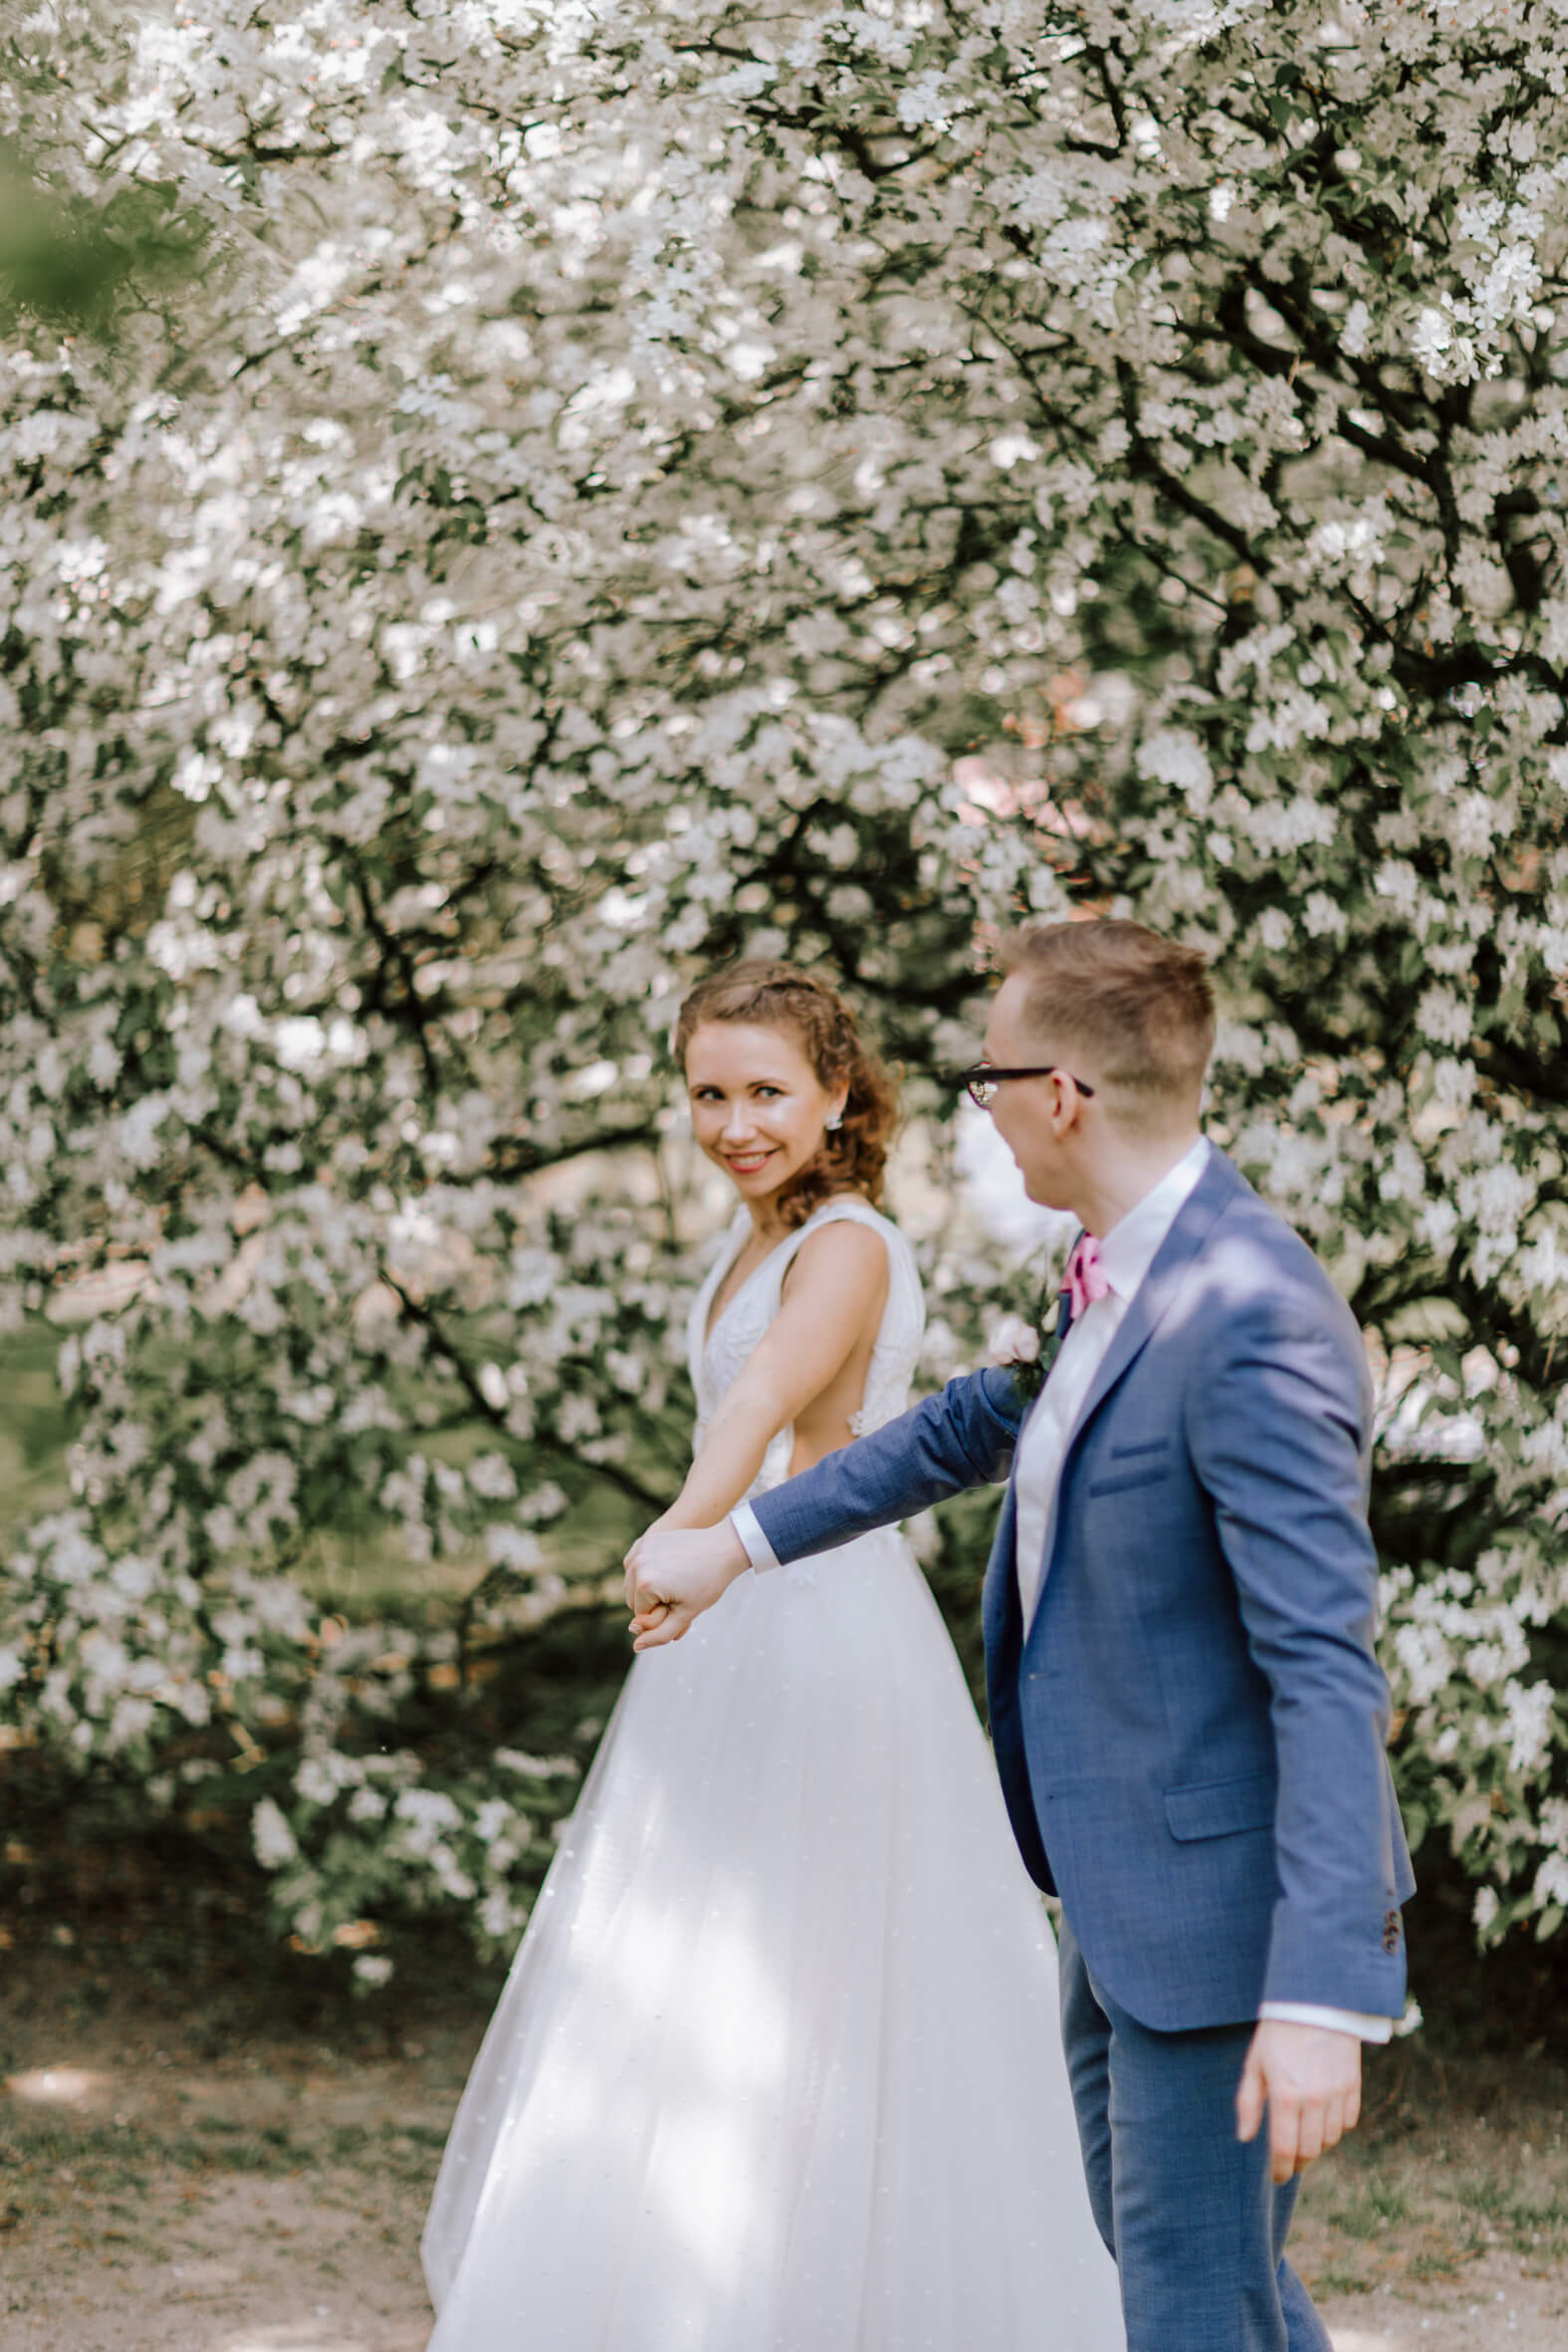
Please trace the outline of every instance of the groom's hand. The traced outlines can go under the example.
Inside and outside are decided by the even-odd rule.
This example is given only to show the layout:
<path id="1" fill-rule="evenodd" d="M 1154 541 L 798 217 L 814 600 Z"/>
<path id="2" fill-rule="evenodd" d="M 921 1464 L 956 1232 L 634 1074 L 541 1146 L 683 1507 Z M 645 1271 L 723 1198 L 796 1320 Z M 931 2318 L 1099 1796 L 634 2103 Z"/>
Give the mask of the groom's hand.
<path id="1" fill-rule="evenodd" d="M 1361 2089 L 1361 2042 L 1355 2034 L 1295 2022 L 1267 2019 L 1257 2024 L 1246 2058 L 1236 2098 L 1238 2139 L 1246 2143 L 1256 2135 L 1267 2107 L 1272 2181 L 1278 2185 L 1301 2171 L 1354 2127 L 1359 2117 Z"/>
<path id="2" fill-rule="evenodd" d="M 639 1651 L 681 1639 L 697 1616 L 720 1599 L 736 1577 L 749 1566 L 748 1556 L 728 1518 L 716 1527 L 698 1529 L 655 1527 L 646 1531 L 626 1554 L 626 1590 L 635 1650 Z"/>

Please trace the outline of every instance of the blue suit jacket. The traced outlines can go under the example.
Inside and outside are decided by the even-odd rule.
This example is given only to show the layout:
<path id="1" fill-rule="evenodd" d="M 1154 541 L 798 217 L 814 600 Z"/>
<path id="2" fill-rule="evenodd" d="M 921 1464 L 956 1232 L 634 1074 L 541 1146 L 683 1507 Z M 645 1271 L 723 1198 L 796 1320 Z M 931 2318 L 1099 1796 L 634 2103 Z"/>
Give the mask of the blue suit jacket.
<path id="1" fill-rule="evenodd" d="M 1032 1624 L 1023 1628 L 1014 1565 L 1013 1452 L 1021 1420 L 1011 1373 L 994 1368 L 956 1381 L 899 1419 L 753 1502 L 760 1525 L 782 1562 L 823 1551 L 972 1485 L 1010 1479 L 985 1582 L 984 1615 L 992 1738 L 1012 1826 L 1031 1875 L 1061 1899 L 1091 1972 L 1132 2015 L 1160 2030 L 1248 2020 L 1265 1998 L 1398 2016 L 1406 1986 L 1400 1908 L 1415 1886 L 1385 1755 L 1389 1695 L 1374 1653 L 1376 1564 L 1366 1517 L 1371 1395 L 1364 1348 L 1351 1313 L 1306 1246 L 1215 1151 L 1127 1311 L 1076 1421 L 1061 1474 Z"/>

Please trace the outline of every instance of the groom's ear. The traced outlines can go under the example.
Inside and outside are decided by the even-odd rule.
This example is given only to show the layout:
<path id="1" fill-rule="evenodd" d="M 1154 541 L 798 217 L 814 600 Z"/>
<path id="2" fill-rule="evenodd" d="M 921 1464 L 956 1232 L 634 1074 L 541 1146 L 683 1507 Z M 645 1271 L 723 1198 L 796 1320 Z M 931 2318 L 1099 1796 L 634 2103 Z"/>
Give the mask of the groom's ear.
<path id="1" fill-rule="evenodd" d="M 1070 1074 L 1073 1059 L 1081 1060 L 1081 1055 L 1074 1057 L 1069 1046 L 1066 1058 L 1056 1057 L 1057 1066 L 1045 1082 L 1051 1090 L 1054 1123 L 1059 1133 L 1079 1120 L 1082 1108 L 1082 1100 L 1075 1081 Z"/>

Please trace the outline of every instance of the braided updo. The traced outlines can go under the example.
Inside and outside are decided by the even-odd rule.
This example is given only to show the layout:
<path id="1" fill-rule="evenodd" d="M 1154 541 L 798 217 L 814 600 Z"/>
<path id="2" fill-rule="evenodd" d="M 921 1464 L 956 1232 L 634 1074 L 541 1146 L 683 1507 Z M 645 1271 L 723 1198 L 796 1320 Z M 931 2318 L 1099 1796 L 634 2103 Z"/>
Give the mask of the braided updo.
<path id="1" fill-rule="evenodd" d="M 672 1042 L 674 1057 L 681 1064 L 697 1027 L 714 1021 L 747 1024 L 784 1030 L 798 1040 L 820 1083 L 828 1088 L 847 1080 L 848 1090 L 840 1128 L 825 1133 L 821 1148 L 782 1189 L 775 1206 L 786 1228 L 798 1227 L 829 1196 L 852 1189 L 875 1204 L 880 1201 L 888 1148 L 897 1119 L 897 1096 L 891 1076 L 861 1041 L 853 1015 L 833 987 L 789 963 L 752 958 L 705 979 L 687 996 L 680 1009 Z"/>

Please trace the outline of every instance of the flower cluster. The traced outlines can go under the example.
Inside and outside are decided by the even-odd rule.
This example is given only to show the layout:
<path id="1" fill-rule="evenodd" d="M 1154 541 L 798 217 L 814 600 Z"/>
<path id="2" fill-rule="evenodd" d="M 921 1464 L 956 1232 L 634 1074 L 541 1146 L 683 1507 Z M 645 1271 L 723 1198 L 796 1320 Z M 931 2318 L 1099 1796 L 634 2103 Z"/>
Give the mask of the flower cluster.
<path id="1" fill-rule="evenodd" d="M 668 1499 L 687 1433 L 678 1325 L 698 1221 L 677 1194 L 666 1034 L 688 977 L 743 950 L 824 961 L 860 995 L 924 1108 L 969 1042 L 991 926 L 1084 906 L 1136 913 L 1210 950 L 1226 997 L 1214 1129 L 1325 1258 L 1368 1329 L 1385 1407 L 1375 1495 L 1406 1796 L 1477 1877 L 1482 1935 L 1565 1917 L 1568 1434 L 1563 988 L 1568 976 L 1568 23 L 1548 1 L 1092 0 L 1042 13 L 1002 0 L 877 0 L 768 21 L 738 6 L 288 7 L 188 0 L 176 23 L 47 0 L 8 39 L 8 125 L 62 205 L 149 191 L 205 259 L 199 283 L 132 285 L 105 341 L 25 316 L 0 347 L 4 774 L 0 792 L 0 1305 L 13 1324 L 94 1271 L 123 1292 L 62 1354 L 78 1420 L 70 1507 L 27 1532 L 0 1575 L 0 1712 L 10 1733 L 139 1776 L 149 1801 L 248 1807 L 289 1930 L 313 1948 L 401 1900 L 452 1904 L 509 1936 L 555 1783 L 508 1788 L 457 1730 L 532 1744 L 519 1656 L 605 1587 L 619 1534 Z M 933 1299 L 949 1362 L 976 1357 L 1008 1285 L 955 1234 Z M 343 1561 L 374 1536 L 425 1578 L 419 1608 L 349 1607 Z"/>

